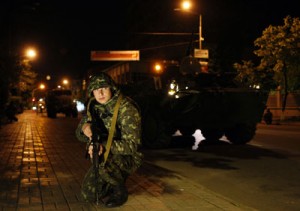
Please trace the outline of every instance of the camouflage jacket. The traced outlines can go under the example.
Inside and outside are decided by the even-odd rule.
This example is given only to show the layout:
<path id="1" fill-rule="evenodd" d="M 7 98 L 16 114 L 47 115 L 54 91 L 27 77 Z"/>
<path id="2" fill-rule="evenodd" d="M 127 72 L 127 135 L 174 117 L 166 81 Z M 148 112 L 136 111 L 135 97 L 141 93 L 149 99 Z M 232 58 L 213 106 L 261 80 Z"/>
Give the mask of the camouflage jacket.
<path id="1" fill-rule="evenodd" d="M 141 142 L 141 117 L 138 109 L 134 103 L 131 99 L 127 97 L 123 97 L 120 106 L 116 124 L 116 128 L 113 142 L 112 143 L 110 153 L 115 154 L 130 155 L 136 153 L 137 149 Z M 121 92 L 117 92 L 106 104 L 101 104 L 97 103 L 92 107 L 93 111 L 89 111 L 94 115 L 98 115 L 98 118 L 101 118 L 107 130 L 109 131 L 111 125 L 113 113 L 114 108 L 118 97 Z M 78 126 L 76 131 L 76 135 L 79 141 L 85 142 L 89 143 L 89 139 L 83 134 L 81 130 L 84 123 L 88 122 L 88 117 L 86 114 L 81 120 Z M 105 146 L 105 142 L 102 144 Z M 95 116 L 91 118 L 96 118 Z"/>

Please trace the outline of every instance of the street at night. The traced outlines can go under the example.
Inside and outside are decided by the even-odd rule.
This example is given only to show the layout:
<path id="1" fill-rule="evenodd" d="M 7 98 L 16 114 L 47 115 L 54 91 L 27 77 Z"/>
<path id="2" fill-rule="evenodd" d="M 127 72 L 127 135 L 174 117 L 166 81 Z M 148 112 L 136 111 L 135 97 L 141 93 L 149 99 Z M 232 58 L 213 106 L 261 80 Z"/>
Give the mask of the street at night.
<path id="1" fill-rule="evenodd" d="M 179 149 L 162 150 L 153 152 L 146 152 L 146 158 L 155 164 L 179 173 L 211 190 L 258 210 L 298 210 L 300 203 L 299 199 L 300 153 L 299 142 L 300 128 L 300 124 L 296 122 L 287 122 L 280 125 L 271 125 L 259 124 L 255 138 L 247 145 L 236 146 L 230 145 L 226 142 L 222 142 L 217 145 L 200 145 L 196 151 Z"/>
<path id="2" fill-rule="evenodd" d="M 229 0 L 113 0 L 105 2 L 97 0 L 74 1 L 50 0 L 3 0 L 0 9 L 0 144 L 0 211 L 23 210 L 37 211 L 52 210 L 89 211 L 104 210 L 157 211 L 214 210 L 242 211 L 246 210 L 281 211 L 298 211 L 300 207 L 300 45 L 300 35 L 299 0 L 274 1 L 262 0 L 243 1 Z"/>
<path id="3" fill-rule="evenodd" d="M 268 125 L 260 124 L 256 135 L 253 141 L 246 145 L 236 146 L 221 142 L 217 145 L 200 145 L 196 151 L 189 147 L 155 150 L 143 149 L 145 156 L 145 161 L 142 167 L 128 180 L 127 185 L 130 193 L 128 203 L 119 210 L 218 210 L 297 210 L 299 206 L 299 174 L 300 165 L 298 145 L 299 124 L 285 124 L 279 125 Z M 37 115 L 34 111 L 26 111 L 22 114 L 18 115 L 19 121 L 2 126 L 0 131 L 1 139 L 1 204 L 2 210 L 16 209 L 31 210 L 105 210 L 102 204 L 97 206 L 81 201 L 80 196 L 80 184 L 85 172 L 90 166 L 89 161 L 84 158 L 85 144 L 76 140 L 74 132 L 79 120 L 78 118 L 68 118 L 60 115 L 55 119 L 47 118 L 45 113 Z"/>

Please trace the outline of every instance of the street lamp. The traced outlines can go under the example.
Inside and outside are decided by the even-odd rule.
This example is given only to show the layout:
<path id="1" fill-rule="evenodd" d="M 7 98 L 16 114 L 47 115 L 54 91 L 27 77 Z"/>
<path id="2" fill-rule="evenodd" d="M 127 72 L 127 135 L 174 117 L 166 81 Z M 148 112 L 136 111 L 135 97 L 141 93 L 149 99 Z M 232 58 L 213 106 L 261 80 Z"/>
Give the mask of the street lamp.
<path id="1" fill-rule="evenodd" d="M 191 3 L 189 0 L 186 0 L 182 2 L 181 7 L 182 8 L 178 8 L 174 10 L 181 11 L 185 11 L 189 13 L 195 14 L 195 13 L 191 11 L 192 4 Z M 205 39 L 202 36 L 202 16 L 200 13 L 199 18 L 199 49 L 202 50 L 202 41 Z"/>
<path id="2" fill-rule="evenodd" d="M 23 55 L 20 58 L 20 62 L 23 63 L 23 64 L 29 66 L 27 67 L 30 71 L 31 67 L 31 61 L 35 59 L 36 59 L 37 55 L 37 51 L 33 48 L 29 47 L 31 48 L 26 48 L 24 51 Z"/>
<path id="3" fill-rule="evenodd" d="M 69 81 L 67 79 L 63 79 L 63 83 L 64 85 L 68 85 Z"/>
<path id="4" fill-rule="evenodd" d="M 155 63 L 153 67 L 153 74 L 154 72 L 153 76 L 155 88 L 157 90 L 163 89 L 162 88 L 161 75 L 163 71 L 163 68 L 161 64 L 159 63 Z"/>
<path id="5" fill-rule="evenodd" d="M 34 58 L 36 56 L 36 52 L 32 49 L 28 49 L 27 53 L 25 54 L 30 58 Z"/>
<path id="6" fill-rule="evenodd" d="M 163 69 L 161 65 L 162 64 L 156 63 L 155 62 L 154 69 L 155 74 L 160 75 L 162 73 Z"/>
<path id="7" fill-rule="evenodd" d="M 203 49 L 202 46 L 202 42 L 204 39 L 202 36 L 202 16 L 200 13 L 199 16 L 199 49 L 194 49 L 194 58 L 198 58 L 201 65 L 201 71 L 206 72 L 208 71 L 208 62 L 204 60 L 206 59 L 209 59 L 209 53 L 208 49 Z M 184 0 L 181 5 L 181 8 L 178 8 L 174 10 L 180 11 L 184 11 L 192 14 L 197 15 L 196 13 L 191 11 L 192 4 L 191 3 L 189 0 Z"/>
<path id="8" fill-rule="evenodd" d="M 202 40 L 204 40 L 202 37 L 202 16 L 200 13 L 199 18 L 199 48 L 201 51 L 202 47 Z"/>
<path id="9" fill-rule="evenodd" d="M 37 57 L 37 53 L 35 49 L 33 48 L 28 48 L 25 50 L 25 54 L 26 58 L 31 59 L 33 59 Z"/>
<path id="10" fill-rule="evenodd" d="M 68 89 L 69 87 L 69 80 L 67 79 L 63 79 L 62 81 L 63 87 L 61 88 L 65 89 Z"/>
<path id="11" fill-rule="evenodd" d="M 32 102 L 34 106 L 35 97 L 34 99 L 35 93 L 35 91 L 40 89 L 41 90 L 45 89 L 45 85 L 44 84 L 40 84 L 40 86 L 32 90 Z"/>

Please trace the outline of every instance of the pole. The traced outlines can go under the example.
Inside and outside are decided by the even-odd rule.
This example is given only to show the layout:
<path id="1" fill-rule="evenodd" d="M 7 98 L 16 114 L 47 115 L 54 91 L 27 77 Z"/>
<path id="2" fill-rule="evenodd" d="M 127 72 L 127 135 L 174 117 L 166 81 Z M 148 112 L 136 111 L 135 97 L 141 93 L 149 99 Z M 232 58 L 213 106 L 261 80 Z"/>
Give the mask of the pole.
<path id="1" fill-rule="evenodd" d="M 39 89 L 40 88 L 36 88 L 32 90 L 32 100 L 34 98 L 35 92 L 35 91 Z"/>
<path id="2" fill-rule="evenodd" d="M 35 91 L 39 89 L 40 88 L 36 88 L 32 90 L 32 94 L 31 99 L 32 97 L 31 101 L 32 99 L 32 108 L 36 102 L 36 98 L 34 102 L 33 100 L 35 96 L 33 95 L 35 95 Z"/>
<path id="3" fill-rule="evenodd" d="M 43 84 L 40 85 L 40 86 L 32 90 L 32 95 L 31 96 L 32 100 L 36 97 L 35 96 L 35 94 L 36 90 L 40 90 L 38 89 L 43 90 L 45 88 Z M 34 106 L 34 102 L 32 101 L 32 105 Z M 35 104 L 36 102 L 37 104 L 36 100 L 35 98 Z"/>
<path id="4" fill-rule="evenodd" d="M 201 51 L 202 47 L 202 16 L 200 13 L 199 22 L 199 48 Z"/>

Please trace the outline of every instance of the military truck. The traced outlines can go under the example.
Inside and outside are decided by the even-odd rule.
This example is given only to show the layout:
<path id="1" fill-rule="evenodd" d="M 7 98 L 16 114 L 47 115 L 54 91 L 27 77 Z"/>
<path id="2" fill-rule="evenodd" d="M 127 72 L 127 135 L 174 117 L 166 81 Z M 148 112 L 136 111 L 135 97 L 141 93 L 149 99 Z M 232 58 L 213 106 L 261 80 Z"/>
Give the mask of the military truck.
<path id="1" fill-rule="evenodd" d="M 204 73 L 200 71 L 199 64 L 190 66 L 185 64 L 165 65 L 165 69 L 159 74 L 152 72 L 152 65 L 141 62 L 131 63 L 127 62 L 116 65 L 105 70 L 108 74 L 112 76 L 117 83 L 121 85 L 123 92 L 131 97 L 138 103 L 142 113 L 142 142 L 144 146 L 152 148 L 162 148 L 169 147 L 172 143 L 172 136 L 178 129 L 184 136 L 190 136 L 194 133 L 196 129 L 200 129 L 206 141 L 217 141 L 224 135 L 233 144 L 246 144 L 254 137 L 257 123 L 260 122 L 264 111 L 268 95 L 268 92 L 255 88 L 245 87 L 234 80 L 236 74 L 230 73 Z M 191 64 L 195 60 L 190 60 L 186 64 Z"/>
<path id="2" fill-rule="evenodd" d="M 76 107 L 76 103 L 75 103 L 73 98 L 72 91 L 68 89 L 55 89 L 48 91 L 45 100 L 46 105 L 47 115 L 50 118 L 56 118 L 58 113 L 64 113 L 66 117 L 70 117 L 70 116 L 74 117 L 74 118 L 78 116 L 78 111 Z"/>

